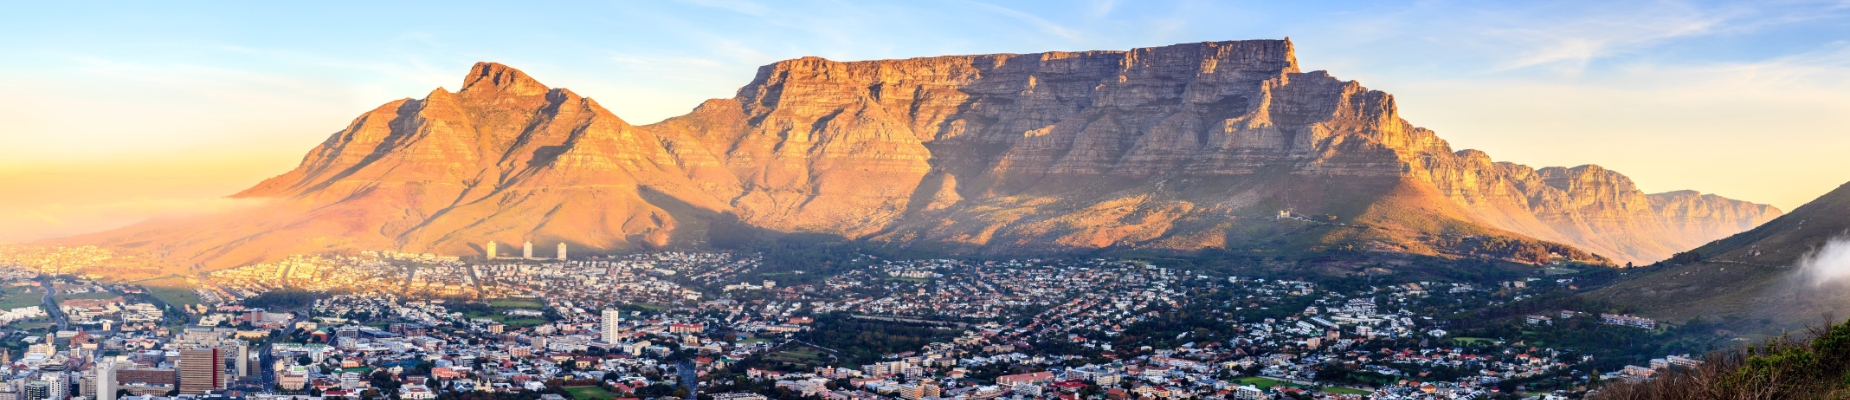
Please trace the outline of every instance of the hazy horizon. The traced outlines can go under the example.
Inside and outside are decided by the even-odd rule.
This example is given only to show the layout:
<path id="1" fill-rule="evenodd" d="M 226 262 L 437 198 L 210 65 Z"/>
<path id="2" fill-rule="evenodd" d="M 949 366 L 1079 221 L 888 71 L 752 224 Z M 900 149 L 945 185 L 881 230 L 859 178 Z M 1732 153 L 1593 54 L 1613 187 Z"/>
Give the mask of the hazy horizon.
<path id="1" fill-rule="evenodd" d="M 687 112 L 706 98 L 730 97 L 762 64 L 805 56 L 850 60 L 1065 50 L 1116 50 L 1203 41 L 1292 38 L 1301 66 L 1393 94 L 1409 122 L 1435 130 L 1456 149 L 1482 149 L 1496 159 L 1539 167 L 1596 164 L 1627 174 L 1646 192 L 1693 190 L 1792 209 L 1850 179 L 1846 113 L 1850 108 L 1850 47 L 1844 3 L 1782 3 L 1777 5 L 1556 3 L 1510 6 L 1434 3 L 1296 7 L 1290 5 L 1092 2 L 1088 4 L 948 2 L 892 5 L 686 1 L 675 3 L 584 3 L 521 8 L 428 4 L 300 9 L 271 5 L 122 5 L 105 10 L 61 5 L 9 5 L 0 25 L 0 54 L 13 61 L 0 66 L 0 128 L 11 145 L 0 148 L 0 184 L 13 189 L 0 198 L 0 241 L 30 240 L 109 229 L 159 214 L 222 207 L 220 199 L 294 167 L 305 153 L 360 114 L 382 103 L 459 85 L 470 63 L 503 61 L 546 83 L 593 98 L 633 124 L 645 124 Z"/>

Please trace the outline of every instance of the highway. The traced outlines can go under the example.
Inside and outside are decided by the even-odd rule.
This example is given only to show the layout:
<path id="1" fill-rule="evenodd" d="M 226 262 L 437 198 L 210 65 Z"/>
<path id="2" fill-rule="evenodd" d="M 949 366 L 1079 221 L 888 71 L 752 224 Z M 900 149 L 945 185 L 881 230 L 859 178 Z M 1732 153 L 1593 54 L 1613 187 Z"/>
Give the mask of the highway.
<path id="1" fill-rule="evenodd" d="M 57 322 L 58 330 L 61 331 L 70 329 L 68 320 L 56 303 L 54 299 L 56 292 L 49 275 L 41 275 L 39 281 L 45 292 L 43 299 L 47 313 Z"/>

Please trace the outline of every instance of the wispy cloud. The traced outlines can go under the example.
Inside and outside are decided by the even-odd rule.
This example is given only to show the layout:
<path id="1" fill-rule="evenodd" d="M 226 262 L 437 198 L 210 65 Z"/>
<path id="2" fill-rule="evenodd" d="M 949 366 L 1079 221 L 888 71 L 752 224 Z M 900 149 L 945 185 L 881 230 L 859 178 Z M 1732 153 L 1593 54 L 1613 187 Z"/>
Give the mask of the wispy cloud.
<path id="1" fill-rule="evenodd" d="M 748 15 L 757 16 L 762 16 L 768 14 L 769 8 L 761 4 L 754 2 L 742 0 L 676 0 L 679 2 L 704 7 L 721 9 Z"/>
<path id="2" fill-rule="evenodd" d="M 1673 39 L 1710 34 L 1729 21 L 1730 15 L 1719 15 L 1676 7 L 1640 10 L 1636 13 L 1615 15 L 1605 14 L 1529 26 L 1486 30 L 1487 36 L 1504 41 L 1521 50 L 1495 66 L 1496 71 L 1541 66 L 1555 66 L 1559 71 L 1576 73 L 1586 68 L 1588 63 L 1597 58 L 1646 47 Z"/>
<path id="3" fill-rule="evenodd" d="M 1009 8 L 981 2 L 967 1 L 966 3 L 981 9 L 1005 16 L 1033 26 L 1043 33 L 1064 38 L 1071 41 L 1081 41 L 1081 35 L 1078 31 L 1048 20 L 1036 15 Z"/>

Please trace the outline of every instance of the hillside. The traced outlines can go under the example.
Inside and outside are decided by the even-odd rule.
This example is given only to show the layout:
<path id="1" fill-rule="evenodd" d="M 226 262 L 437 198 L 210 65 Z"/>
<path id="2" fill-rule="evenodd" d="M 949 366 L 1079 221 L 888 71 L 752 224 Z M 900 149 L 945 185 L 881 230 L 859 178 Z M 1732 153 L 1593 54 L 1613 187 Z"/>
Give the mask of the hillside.
<path id="1" fill-rule="evenodd" d="M 1535 168 L 1492 160 L 1483 152 L 1453 149 L 1433 132 L 1400 119 L 1393 96 L 1319 71 L 1301 72 L 1289 41 L 1256 40 L 1184 44 L 1124 51 L 1051 52 L 843 62 L 808 57 L 766 65 L 734 98 L 709 100 L 685 116 L 634 127 L 593 101 L 500 64 L 478 63 L 455 92 L 440 88 L 422 98 L 392 101 L 357 118 L 304 157 L 300 166 L 234 196 L 269 200 L 269 205 L 233 214 L 159 221 L 63 240 L 68 243 L 99 244 L 201 269 L 226 268 L 298 253 L 379 249 L 480 256 L 485 241 L 563 243 L 595 253 L 705 244 L 713 221 L 735 221 L 764 232 L 813 234 L 948 251 L 995 254 L 1031 254 L 1112 249 L 1186 251 L 1266 248 L 1284 252 L 1347 250 L 1545 262 L 1554 255 L 1594 262 L 1649 261 L 1761 223 L 1781 213 L 1776 208 L 1690 192 L 1644 194 L 1625 176 L 1597 166 Z"/>
<path id="2" fill-rule="evenodd" d="M 1760 227 L 1713 242 L 1692 250 L 1701 260 L 1696 262 L 1678 261 L 1641 270 L 1625 281 L 1589 294 L 1590 298 L 1603 298 L 1634 307 L 1643 315 L 1674 320 L 1698 317 L 1746 320 L 1764 332 L 1775 332 L 1850 316 L 1850 291 L 1845 282 L 1815 282 L 1799 266 L 1802 260 L 1834 238 L 1843 238 L 1850 229 L 1850 184 L 1846 184 Z"/>

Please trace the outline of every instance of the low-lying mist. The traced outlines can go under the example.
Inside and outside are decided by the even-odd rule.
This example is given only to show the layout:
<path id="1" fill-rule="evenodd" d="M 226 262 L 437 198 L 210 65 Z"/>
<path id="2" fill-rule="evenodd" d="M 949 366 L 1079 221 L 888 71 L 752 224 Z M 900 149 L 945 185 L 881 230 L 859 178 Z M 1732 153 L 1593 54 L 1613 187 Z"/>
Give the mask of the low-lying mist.
<path id="1" fill-rule="evenodd" d="M 1850 236 L 1839 236 L 1828 241 L 1824 246 L 1801 258 L 1798 265 L 1805 275 L 1813 285 L 1821 285 L 1850 276 Z"/>
<path id="2" fill-rule="evenodd" d="M 237 198 L 153 198 L 139 197 L 73 205 L 53 204 L 35 207 L 0 209 L 0 242 L 23 242 L 88 233 L 117 228 L 156 218 L 181 217 L 239 211 L 267 204 L 269 200 Z"/>

